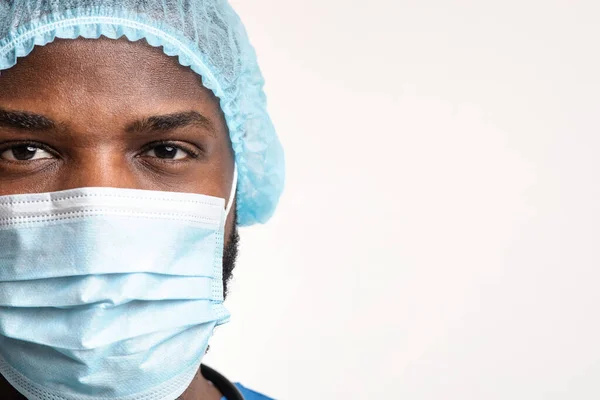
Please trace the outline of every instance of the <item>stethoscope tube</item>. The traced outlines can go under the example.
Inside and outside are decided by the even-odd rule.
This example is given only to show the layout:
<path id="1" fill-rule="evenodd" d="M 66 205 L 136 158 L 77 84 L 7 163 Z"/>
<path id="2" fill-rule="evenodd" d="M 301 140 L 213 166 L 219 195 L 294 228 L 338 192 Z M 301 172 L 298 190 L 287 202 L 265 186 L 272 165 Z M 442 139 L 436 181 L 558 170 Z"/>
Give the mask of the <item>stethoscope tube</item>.
<path id="1" fill-rule="evenodd" d="M 225 377 L 218 372 L 207 366 L 202 363 L 200 371 L 203 377 L 212 383 L 223 395 L 227 400 L 244 400 L 244 396 L 242 394 L 234 384 Z"/>

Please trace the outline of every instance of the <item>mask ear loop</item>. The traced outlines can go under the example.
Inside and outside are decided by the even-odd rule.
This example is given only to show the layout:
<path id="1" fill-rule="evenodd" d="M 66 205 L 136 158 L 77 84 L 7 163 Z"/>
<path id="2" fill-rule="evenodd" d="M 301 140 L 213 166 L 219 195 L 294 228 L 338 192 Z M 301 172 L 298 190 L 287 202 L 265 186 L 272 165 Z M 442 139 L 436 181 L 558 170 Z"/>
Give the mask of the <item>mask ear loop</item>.
<path id="1" fill-rule="evenodd" d="M 234 166 L 234 172 L 232 185 L 227 205 L 225 211 L 225 219 L 227 218 L 232 207 L 236 192 L 237 188 L 238 176 L 237 163 L 235 163 Z"/>

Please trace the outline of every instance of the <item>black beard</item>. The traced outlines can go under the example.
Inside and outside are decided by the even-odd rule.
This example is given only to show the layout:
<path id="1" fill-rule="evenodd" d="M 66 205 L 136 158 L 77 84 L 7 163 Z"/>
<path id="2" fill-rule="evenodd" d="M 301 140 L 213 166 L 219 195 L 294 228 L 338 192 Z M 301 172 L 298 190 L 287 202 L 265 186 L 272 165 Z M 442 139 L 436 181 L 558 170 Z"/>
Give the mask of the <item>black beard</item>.
<path id="1" fill-rule="evenodd" d="M 223 284 L 224 298 L 226 298 L 228 293 L 228 283 L 232 277 L 234 268 L 238 253 L 239 241 L 240 239 L 237 226 L 237 212 L 234 216 L 233 228 L 230 235 L 227 243 L 224 247 L 222 265 L 223 263 Z"/>

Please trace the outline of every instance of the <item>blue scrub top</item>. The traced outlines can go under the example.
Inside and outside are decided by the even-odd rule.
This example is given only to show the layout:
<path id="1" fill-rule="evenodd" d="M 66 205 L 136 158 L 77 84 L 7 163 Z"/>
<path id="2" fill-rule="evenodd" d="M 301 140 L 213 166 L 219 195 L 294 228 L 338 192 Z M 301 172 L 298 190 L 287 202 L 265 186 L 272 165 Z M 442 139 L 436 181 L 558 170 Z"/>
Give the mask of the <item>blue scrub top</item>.
<path id="1" fill-rule="evenodd" d="M 274 400 L 274 399 L 258 393 L 246 388 L 237 382 L 235 385 L 242 394 L 244 396 L 245 400 Z M 221 400 L 227 400 L 224 396 Z"/>

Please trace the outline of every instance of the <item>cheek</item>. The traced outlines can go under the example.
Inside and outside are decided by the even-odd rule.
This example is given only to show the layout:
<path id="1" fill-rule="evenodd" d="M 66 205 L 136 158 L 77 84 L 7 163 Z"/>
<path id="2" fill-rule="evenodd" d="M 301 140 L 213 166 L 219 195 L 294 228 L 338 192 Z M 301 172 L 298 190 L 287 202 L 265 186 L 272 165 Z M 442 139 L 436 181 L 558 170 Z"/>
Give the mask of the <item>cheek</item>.
<path id="1" fill-rule="evenodd" d="M 169 182 L 172 190 L 183 190 L 192 193 L 203 194 L 223 198 L 227 202 L 232 194 L 232 188 L 234 173 L 234 157 L 229 142 L 223 143 L 220 141 L 206 158 L 191 162 L 192 165 L 183 173 L 170 176 L 152 176 L 152 180 L 157 184 L 164 185 Z"/>

